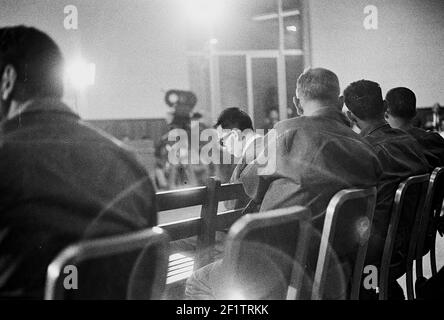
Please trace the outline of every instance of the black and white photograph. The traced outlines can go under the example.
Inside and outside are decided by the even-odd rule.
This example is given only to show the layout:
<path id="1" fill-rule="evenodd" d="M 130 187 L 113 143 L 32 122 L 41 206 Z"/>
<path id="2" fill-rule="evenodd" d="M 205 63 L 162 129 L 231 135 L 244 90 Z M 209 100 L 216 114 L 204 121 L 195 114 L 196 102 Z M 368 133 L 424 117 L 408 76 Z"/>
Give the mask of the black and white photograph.
<path id="1" fill-rule="evenodd" d="M 251 317 L 280 319 L 306 301 L 397 301 L 444 300 L 444 0 L 0 0 L 0 302 L 54 300 L 77 301 L 151 300 L 148 305 L 176 318 Z"/>

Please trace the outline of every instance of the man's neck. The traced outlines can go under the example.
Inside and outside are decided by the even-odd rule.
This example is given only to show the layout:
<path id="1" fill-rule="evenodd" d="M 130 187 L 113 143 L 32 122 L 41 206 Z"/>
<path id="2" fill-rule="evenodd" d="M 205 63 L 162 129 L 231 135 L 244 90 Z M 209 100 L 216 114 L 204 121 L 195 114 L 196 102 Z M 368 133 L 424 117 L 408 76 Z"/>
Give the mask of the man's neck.
<path id="1" fill-rule="evenodd" d="M 398 128 L 405 131 L 412 129 L 414 127 L 412 123 L 410 122 L 403 122 L 402 124 L 401 122 Z"/>
<path id="2" fill-rule="evenodd" d="M 303 108 L 304 110 L 304 116 L 312 116 L 316 114 L 316 113 L 329 107 L 334 108 L 336 108 L 336 106 L 332 104 L 327 104 L 321 101 L 306 101 L 304 104 Z"/>
<path id="3" fill-rule="evenodd" d="M 412 125 L 411 121 L 406 120 L 396 117 L 391 116 L 390 121 L 389 120 L 391 127 L 398 129 L 405 130 L 411 129 L 413 127 L 413 123 Z"/>

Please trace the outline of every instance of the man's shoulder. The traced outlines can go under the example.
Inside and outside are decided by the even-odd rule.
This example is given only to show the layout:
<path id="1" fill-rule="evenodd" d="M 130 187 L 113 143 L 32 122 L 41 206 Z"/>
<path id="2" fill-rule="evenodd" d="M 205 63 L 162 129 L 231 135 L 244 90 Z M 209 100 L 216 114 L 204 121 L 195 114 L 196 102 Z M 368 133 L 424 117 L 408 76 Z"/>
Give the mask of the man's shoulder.
<path id="1" fill-rule="evenodd" d="M 106 132 L 87 123 L 83 121 L 79 121 L 79 130 L 84 132 L 84 134 L 88 136 L 88 142 L 81 142 L 83 141 L 81 137 L 79 137 L 81 143 L 85 143 L 90 145 L 89 149 L 95 149 L 100 147 L 103 155 L 108 153 L 108 160 L 114 159 L 128 163 L 139 168 L 140 170 L 145 171 L 140 163 L 137 158 L 136 151 L 135 149 L 119 140 Z"/>
<path id="2" fill-rule="evenodd" d="M 275 129 L 279 135 L 286 132 L 297 131 L 302 131 L 310 132 L 310 136 L 323 135 L 327 135 L 331 134 L 347 138 L 347 137 L 360 139 L 358 134 L 354 133 L 352 129 L 344 124 L 334 121 L 325 121 L 325 119 L 320 117 L 315 117 L 301 116 L 301 117 L 284 120 L 280 122 L 275 126 Z"/>
<path id="3" fill-rule="evenodd" d="M 105 144 L 112 148 L 115 148 L 126 151 L 130 151 L 129 147 L 121 141 L 109 134 L 103 130 L 92 125 L 82 120 L 77 122 L 78 130 L 91 138 L 91 140 Z"/>
<path id="4" fill-rule="evenodd" d="M 368 140 L 373 147 L 378 150 L 381 149 L 385 149 L 396 148 L 406 150 L 410 150 L 410 152 L 415 152 L 420 153 L 420 146 L 417 140 L 407 133 L 401 130 L 397 129 L 391 129 L 388 133 L 377 138 L 373 137 L 369 137 Z"/>
<path id="5" fill-rule="evenodd" d="M 416 127 L 414 127 L 407 130 L 407 132 L 412 136 L 418 139 L 431 139 L 442 140 L 444 143 L 444 138 L 439 134 L 436 132 L 431 131 Z"/>
<path id="6" fill-rule="evenodd" d="M 404 131 L 399 129 L 392 128 L 387 125 L 374 131 L 370 134 L 365 136 L 364 139 L 370 143 L 373 147 L 377 148 L 386 145 L 400 144 L 398 145 L 407 144 L 411 144 L 415 142 L 415 139 L 411 135 Z"/>
<path id="7" fill-rule="evenodd" d="M 325 121 L 321 118 L 317 117 L 300 117 L 298 118 L 284 120 L 277 124 L 275 128 L 278 136 L 297 136 L 303 139 L 325 141 L 337 141 L 338 143 L 349 144 L 360 144 L 366 147 L 371 147 L 367 141 L 349 127 L 339 122 L 331 121 Z"/>
<path id="8" fill-rule="evenodd" d="M 372 141 L 370 136 L 370 143 L 375 149 L 380 159 L 385 159 L 385 161 L 389 161 L 393 164 L 401 162 L 404 163 L 410 163 L 410 167 L 422 167 L 427 169 L 427 162 L 421 147 L 418 141 L 408 133 L 402 130 L 390 128 L 392 129 L 386 131 L 381 135 Z"/>
<path id="9" fill-rule="evenodd" d="M 429 131 L 419 128 L 415 127 L 410 129 L 407 132 L 421 145 L 427 148 L 433 147 L 434 148 L 444 149 L 444 139 L 439 133 L 431 131 Z"/>
<path id="10" fill-rule="evenodd" d="M 281 133 L 285 132 L 289 130 L 297 130 L 297 129 L 302 127 L 307 124 L 307 120 L 306 117 L 296 117 L 298 118 L 293 118 L 284 120 L 277 123 L 274 128 L 277 132 L 277 133 Z"/>

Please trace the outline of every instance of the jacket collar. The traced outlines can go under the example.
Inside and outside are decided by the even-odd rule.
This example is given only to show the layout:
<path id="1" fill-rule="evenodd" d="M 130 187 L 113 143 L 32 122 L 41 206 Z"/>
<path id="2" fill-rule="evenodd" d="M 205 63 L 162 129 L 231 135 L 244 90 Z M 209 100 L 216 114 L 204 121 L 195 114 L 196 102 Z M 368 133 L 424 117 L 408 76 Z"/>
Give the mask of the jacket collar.
<path id="1" fill-rule="evenodd" d="M 361 131 L 360 135 L 363 137 L 369 136 L 380 129 L 387 127 L 391 128 L 390 127 L 388 123 L 384 121 L 382 121 L 369 126 Z"/>
<path id="2" fill-rule="evenodd" d="M 76 115 L 72 109 L 71 109 L 59 99 L 47 98 L 40 99 L 32 100 L 26 107 L 26 108 L 17 115 L 10 119 L 11 120 L 22 115 L 27 113 L 42 112 L 50 112 L 67 113 L 72 115 Z"/>
<path id="3" fill-rule="evenodd" d="M 80 117 L 71 109 L 59 99 L 54 99 L 46 98 L 44 99 L 39 99 L 33 100 L 22 110 L 11 118 L 3 120 L 1 124 L 3 128 L 3 131 L 10 131 L 22 125 L 22 118 L 35 114 L 49 114 L 55 115 L 57 114 L 72 117 L 76 119 L 80 119 Z"/>

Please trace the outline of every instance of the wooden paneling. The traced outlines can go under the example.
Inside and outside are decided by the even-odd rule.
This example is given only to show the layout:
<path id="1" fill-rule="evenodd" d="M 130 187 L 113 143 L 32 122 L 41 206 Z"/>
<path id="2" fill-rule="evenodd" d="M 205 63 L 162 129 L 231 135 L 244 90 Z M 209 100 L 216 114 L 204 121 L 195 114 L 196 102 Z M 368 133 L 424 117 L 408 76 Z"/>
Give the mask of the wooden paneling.
<path id="1" fill-rule="evenodd" d="M 85 121 L 99 128 L 112 135 L 118 139 L 123 140 L 127 138 L 130 140 L 151 140 L 155 143 L 168 131 L 167 122 L 163 119 L 123 119 L 119 120 L 87 120 Z"/>

